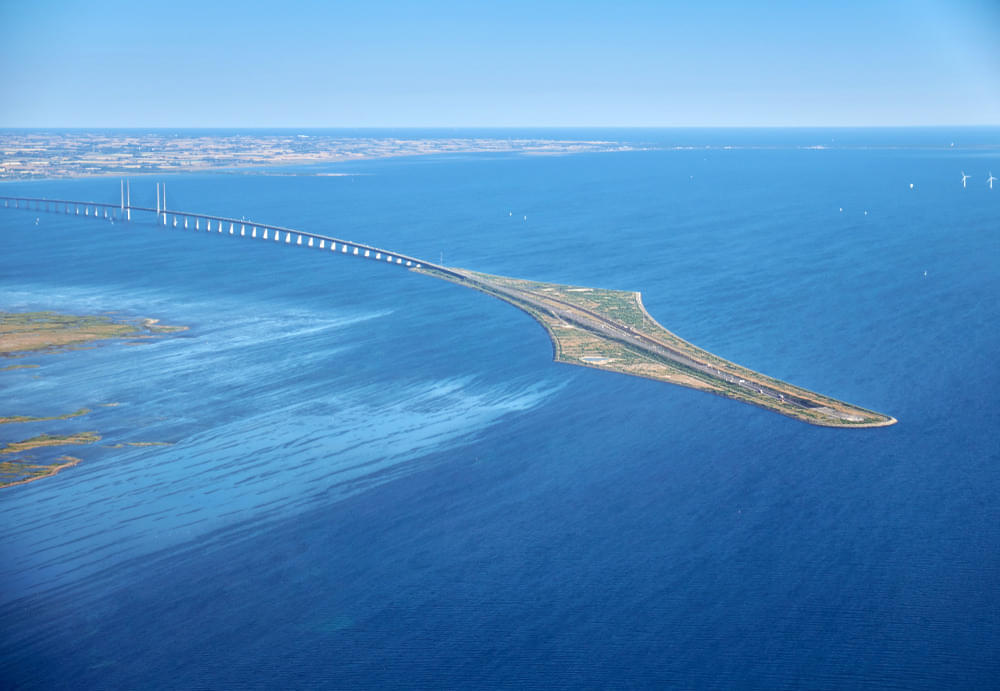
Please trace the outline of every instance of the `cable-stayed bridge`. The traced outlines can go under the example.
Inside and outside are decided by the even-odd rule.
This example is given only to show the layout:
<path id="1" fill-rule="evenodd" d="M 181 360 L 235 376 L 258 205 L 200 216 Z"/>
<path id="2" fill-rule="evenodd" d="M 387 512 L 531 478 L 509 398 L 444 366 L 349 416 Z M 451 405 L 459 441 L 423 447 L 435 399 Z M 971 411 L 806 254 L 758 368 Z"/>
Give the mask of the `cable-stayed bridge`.
<path id="1" fill-rule="evenodd" d="M 155 208 L 130 205 L 130 193 L 123 182 L 120 204 L 88 201 L 16 196 L 0 196 L 4 208 L 31 210 L 79 216 L 114 222 L 129 222 L 142 219 L 167 228 L 223 234 L 311 248 L 378 261 L 406 268 L 430 268 L 450 275 L 454 273 L 447 268 L 412 256 L 361 243 L 307 231 L 215 215 L 168 209 L 166 205 L 165 185 L 157 184 L 157 204 Z"/>

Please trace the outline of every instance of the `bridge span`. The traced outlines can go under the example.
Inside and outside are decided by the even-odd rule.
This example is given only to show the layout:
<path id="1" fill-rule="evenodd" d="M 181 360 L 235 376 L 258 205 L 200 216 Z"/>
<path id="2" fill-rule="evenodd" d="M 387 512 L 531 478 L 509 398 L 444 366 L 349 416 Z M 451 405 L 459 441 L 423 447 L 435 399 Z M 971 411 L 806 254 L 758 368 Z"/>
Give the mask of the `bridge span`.
<path id="1" fill-rule="evenodd" d="M 164 189 L 162 205 L 159 184 L 157 190 L 157 208 L 132 206 L 124 195 L 120 204 L 101 202 L 14 196 L 0 196 L 4 208 L 31 210 L 87 217 L 112 222 L 132 222 L 133 212 L 164 228 L 208 232 L 317 249 L 339 254 L 359 257 L 412 269 L 429 268 L 457 278 L 462 277 L 448 268 L 416 257 L 366 244 L 313 232 L 236 218 L 166 209 Z"/>

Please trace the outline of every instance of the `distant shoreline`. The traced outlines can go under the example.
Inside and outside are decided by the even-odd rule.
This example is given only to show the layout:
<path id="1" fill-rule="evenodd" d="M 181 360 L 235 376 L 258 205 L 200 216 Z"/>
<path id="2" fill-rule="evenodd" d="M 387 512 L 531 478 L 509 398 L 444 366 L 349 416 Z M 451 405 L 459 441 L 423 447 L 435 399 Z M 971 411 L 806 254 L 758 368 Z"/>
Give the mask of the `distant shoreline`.
<path id="1" fill-rule="evenodd" d="M 387 136 L 347 136 L 288 134 L 173 134 L 84 131 L 60 132 L 0 132 L 0 181 L 44 180 L 218 171 L 239 171 L 273 167 L 302 166 L 410 156 L 453 154 L 506 153 L 540 155 L 556 155 L 634 150 L 632 146 L 615 141 L 575 139 L 472 137 L 434 137 L 413 139 Z"/>

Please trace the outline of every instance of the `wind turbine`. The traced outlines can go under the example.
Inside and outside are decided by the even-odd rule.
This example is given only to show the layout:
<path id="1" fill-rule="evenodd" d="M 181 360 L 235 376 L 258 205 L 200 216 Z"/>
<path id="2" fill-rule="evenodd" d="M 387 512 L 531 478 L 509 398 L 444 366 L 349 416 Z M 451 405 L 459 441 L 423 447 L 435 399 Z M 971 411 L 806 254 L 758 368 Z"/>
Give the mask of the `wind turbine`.
<path id="1" fill-rule="evenodd" d="M 971 176 L 965 174 L 963 170 L 962 172 L 962 180 L 963 188 L 967 188 L 967 181 Z"/>
<path id="2" fill-rule="evenodd" d="M 990 173 L 987 180 L 989 185 L 990 190 L 994 189 L 993 188 L 993 182 L 998 179 L 994 177 L 991 172 Z"/>

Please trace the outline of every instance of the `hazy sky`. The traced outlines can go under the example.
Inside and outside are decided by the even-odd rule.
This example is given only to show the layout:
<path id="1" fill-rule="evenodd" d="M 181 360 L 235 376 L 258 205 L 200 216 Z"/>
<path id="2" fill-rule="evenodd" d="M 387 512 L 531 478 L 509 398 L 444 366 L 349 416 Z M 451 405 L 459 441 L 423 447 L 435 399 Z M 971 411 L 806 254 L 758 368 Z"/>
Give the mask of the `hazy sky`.
<path id="1" fill-rule="evenodd" d="M 227 2 L 176 0 L 157 2 L 0 0 L 0 126 L 158 127 L 353 126 L 743 126 L 1000 124 L 1000 0 L 873 0 L 741 2 L 475 2 Z"/>

